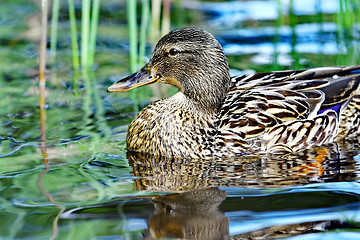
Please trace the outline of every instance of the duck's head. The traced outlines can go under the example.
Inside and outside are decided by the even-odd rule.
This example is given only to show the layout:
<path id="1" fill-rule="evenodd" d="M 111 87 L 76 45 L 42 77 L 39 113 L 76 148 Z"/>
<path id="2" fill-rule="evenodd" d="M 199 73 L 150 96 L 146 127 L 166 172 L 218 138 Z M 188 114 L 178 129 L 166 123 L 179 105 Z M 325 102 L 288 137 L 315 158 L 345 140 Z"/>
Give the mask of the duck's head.
<path id="1" fill-rule="evenodd" d="M 184 28 L 182 29 L 174 30 L 169 33 L 159 40 L 155 48 L 150 61 L 141 69 L 137 72 L 115 83 L 108 88 L 108 92 L 118 92 L 127 91 L 134 88 L 158 82 L 162 82 L 170 84 L 178 88 L 180 92 L 184 94 L 185 98 L 200 108 L 208 112 L 214 112 L 225 96 L 227 92 L 230 78 L 227 60 L 220 44 L 210 33 L 196 28 Z"/>

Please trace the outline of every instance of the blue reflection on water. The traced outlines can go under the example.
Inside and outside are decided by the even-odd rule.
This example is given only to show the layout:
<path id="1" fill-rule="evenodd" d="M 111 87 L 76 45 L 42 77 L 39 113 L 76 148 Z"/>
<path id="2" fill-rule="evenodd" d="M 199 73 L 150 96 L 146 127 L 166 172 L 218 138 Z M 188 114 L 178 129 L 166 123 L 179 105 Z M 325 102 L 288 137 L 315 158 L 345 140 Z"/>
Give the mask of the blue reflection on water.
<path id="1" fill-rule="evenodd" d="M 200 9 L 212 17 L 208 21 L 212 26 L 225 27 L 234 27 L 238 24 L 246 20 L 276 20 L 279 16 L 279 3 L 275 0 L 269 0 L 267 1 L 241 1 L 219 2 L 194 2 L 184 3 L 185 7 L 192 9 Z M 314 15 L 319 13 L 328 14 L 332 14 L 338 12 L 339 8 L 339 0 L 293 0 L 291 6 L 289 0 L 281 0 L 281 13 L 284 14 L 288 13 L 290 8 L 295 15 Z"/>
<path id="2" fill-rule="evenodd" d="M 222 38 L 224 45 L 224 51 L 229 55 L 261 53 L 266 54 L 274 54 L 276 50 L 279 53 L 289 53 L 293 50 L 300 53 L 310 53 L 317 54 L 319 53 L 333 55 L 345 50 L 340 48 L 336 36 L 337 32 L 336 31 L 337 28 L 335 23 L 324 23 L 320 24 L 312 23 L 310 24 L 300 24 L 295 27 L 294 32 L 296 36 L 296 45 L 292 46 L 293 39 L 292 38 L 292 30 L 290 26 L 282 26 L 277 29 L 274 27 L 250 28 L 230 31 L 225 31 L 222 36 Z M 276 43 L 272 44 L 269 40 L 273 39 L 277 31 L 279 39 Z M 258 44 L 253 44 L 253 39 L 257 39 Z M 250 42 L 247 44 L 238 44 L 242 42 Z"/>
<path id="3" fill-rule="evenodd" d="M 360 233 L 354 232 L 331 232 L 327 233 L 314 233 L 302 235 L 297 236 L 288 238 L 288 240 L 324 240 L 322 239 L 331 240 L 338 240 L 342 239 L 353 240 L 351 239 L 356 240 L 360 239 Z"/>
<path id="4" fill-rule="evenodd" d="M 283 225 L 332 220 L 349 221 L 360 221 L 360 202 L 355 200 L 360 194 L 360 183 L 354 182 L 337 182 L 335 183 L 328 183 L 314 184 L 282 190 L 278 192 L 267 192 L 267 190 L 243 189 L 239 189 L 227 190 L 230 198 L 235 196 L 239 198 L 252 197 L 260 197 L 273 196 L 278 194 L 282 194 L 284 199 L 291 193 L 302 193 L 303 199 L 298 199 L 293 202 L 295 209 L 287 209 L 275 211 L 256 212 L 247 210 L 231 211 L 224 213 L 230 219 L 229 231 L 230 235 L 235 235 L 270 227 Z M 329 193 L 329 197 L 338 195 L 336 199 L 329 199 L 331 206 L 323 207 L 317 207 L 329 203 L 325 202 L 313 202 L 305 197 L 305 193 L 321 193 L 319 192 Z M 297 204 L 303 202 L 308 203 L 308 209 L 300 209 L 304 206 L 299 206 L 299 209 L 296 209 Z M 310 239 L 316 239 L 317 235 L 309 235 Z M 356 234 L 348 236 L 360 236 Z"/>
<path id="5" fill-rule="evenodd" d="M 241 1 L 219 2 L 192 2 L 184 3 L 185 7 L 191 9 L 196 9 L 203 12 L 208 15 L 207 22 L 213 28 L 220 32 L 216 35 L 221 36 L 219 40 L 222 44 L 227 55 L 261 54 L 250 60 L 255 64 L 269 64 L 274 63 L 273 54 L 280 54 L 276 60 L 277 64 L 287 66 L 292 65 L 292 57 L 288 56 L 292 52 L 300 53 L 334 55 L 339 54 L 346 54 L 347 49 L 339 39 L 338 25 L 334 22 L 325 22 L 311 23 L 296 24 L 292 27 L 287 25 L 283 25 L 275 27 L 274 23 L 269 26 L 258 26 L 252 27 L 246 26 L 245 21 L 274 21 L 280 19 L 284 16 L 288 16 L 290 12 L 295 16 L 306 15 L 315 16 L 318 14 L 335 14 L 339 12 L 340 0 L 295 0 L 291 1 L 287 0 L 281 0 L 280 2 L 273 0 L 266 1 Z M 353 26 L 352 35 L 357 38 L 359 26 Z"/>

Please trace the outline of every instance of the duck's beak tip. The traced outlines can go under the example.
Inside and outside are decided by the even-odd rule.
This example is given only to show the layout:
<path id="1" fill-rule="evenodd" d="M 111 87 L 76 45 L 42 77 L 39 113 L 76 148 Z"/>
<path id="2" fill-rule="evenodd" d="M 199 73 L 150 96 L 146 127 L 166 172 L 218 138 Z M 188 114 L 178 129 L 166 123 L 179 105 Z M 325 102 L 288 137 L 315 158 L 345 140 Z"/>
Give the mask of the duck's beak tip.
<path id="1" fill-rule="evenodd" d="M 108 93 L 109 92 L 122 92 L 146 85 L 155 83 L 161 81 L 161 77 L 157 75 L 152 75 L 149 70 L 147 66 L 145 66 L 137 72 L 116 82 L 107 88 Z"/>
<path id="2" fill-rule="evenodd" d="M 116 87 L 114 87 L 114 84 L 112 85 L 107 88 L 107 92 L 117 92 L 116 89 Z"/>

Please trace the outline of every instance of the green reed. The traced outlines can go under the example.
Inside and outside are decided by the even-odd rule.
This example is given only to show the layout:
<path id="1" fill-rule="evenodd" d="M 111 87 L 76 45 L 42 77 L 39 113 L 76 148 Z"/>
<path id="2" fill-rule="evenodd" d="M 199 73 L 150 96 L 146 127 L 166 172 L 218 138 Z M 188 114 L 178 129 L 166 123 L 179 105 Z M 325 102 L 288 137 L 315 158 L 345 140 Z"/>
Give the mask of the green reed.
<path id="1" fill-rule="evenodd" d="M 131 0 L 127 0 L 127 22 L 128 26 L 129 44 L 129 64 L 130 72 L 134 73 L 137 69 L 138 61 L 137 63 L 138 56 L 138 52 L 137 23 L 136 18 L 137 18 L 136 14 L 137 10 L 137 5 L 136 1 Z M 139 112 L 138 99 L 138 89 L 135 89 L 129 93 L 129 97 L 133 102 L 135 111 Z"/>
<path id="2" fill-rule="evenodd" d="M 99 15 L 100 4 L 100 0 L 93 0 L 91 5 L 91 0 L 82 0 L 81 23 L 81 66 L 83 71 L 88 71 L 91 66 L 93 65 L 94 61 L 96 42 L 97 31 Z"/>
<path id="3" fill-rule="evenodd" d="M 95 50 L 96 44 L 96 40 L 98 24 L 99 20 L 100 4 L 100 0 L 93 0 L 92 10 L 91 17 L 90 39 L 89 42 L 89 64 L 90 66 L 94 64 Z"/>
<path id="4" fill-rule="evenodd" d="M 151 13 L 150 41 L 153 49 L 156 43 L 160 37 L 164 35 L 170 31 L 170 14 L 171 0 L 152 0 Z M 167 94 L 167 90 L 168 86 L 162 85 L 151 85 L 150 87 L 154 96 L 158 98 L 164 98 Z M 161 6 L 163 7 L 161 12 Z"/>
<path id="5" fill-rule="evenodd" d="M 145 63 L 146 50 L 148 35 L 151 34 L 150 39 L 152 46 L 156 43 L 160 36 L 166 34 L 170 29 L 170 0 L 152 0 L 150 5 L 150 0 L 141 0 L 141 21 L 138 25 L 137 18 L 137 1 L 131 0 L 127 0 L 127 14 L 129 41 L 130 50 L 129 53 L 129 68 L 132 73 Z M 97 31 L 99 22 L 100 0 L 82 0 L 81 5 L 81 32 L 78 38 L 77 23 L 74 0 L 68 0 L 68 6 L 70 27 L 72 54 L 72 62 L 74 75 L 73 82 L 73 87 L 75 91 L 78 89 L 78 81 L 81 67 L 82 72 L 89 70 L 94 63 L 96 48 Z M 52 23 L 51 32 L 51 52 L 52 60 L 54 60 L 56 55 L 56 49 L 58 25 L 58 20 L 60 4 L 60 0 L 54 0 L 53 7 Z M 141 95 L 137 94 L 137 90 L 130 92 L 133 100 L 141 98 Z M 78 41 L 80 36 L 80 44 Z M 80 57 L 79 54 L 79 47 L 80 49 Z M 155 95 L 158 95 L 155 90 Z"/>
<path id="6" fill-rule="evenodd" d="M 151 5 L 151 23 L 150 36 L 150 40 L 153 46 L 159 38 L 160 37 L 159 33 L 160 26 L 161 8 L 161 1 L 163 0 L 152 0 Z"/>
<path id="7" fill-rule="evenodd" d="M 68 0 L 68 5 L 70 28 L 71 36 L 72 56 L 72 61 L 74 74 L 73 79 L 73 88 L 76 92 L 78 88 L 78 81 L 80 69 L 79 54 L 78 45 L 77 28 L 75 10 L 74 0 Z"/>
<path id="8" fill-rule="evenodd" d="M 348 65 L 356 63 L 359 63 L 360 52 L 357 47 L 352 40 L 354 39 L 354 26 L 360 24 L 360 1 L 356 0 L 339 0 L 339 10 L 335 17 L 335 21 L 337 24 L 338 37 L 338 41 L 341 47 L 347 49 L 347 54 L 339 54 L 337 60 L 339 65 Z"/>
<path id="9" fill-rule="evenodd" d="M 52 7 L 51 26 L 50 45 L 50 59 L 52 63 L 54 63 L 56 55 L 57 40 L 58 24 L 59 13 L 60 5 L 60 1 L 58 0 L 53 0 Z"/>
<path id="10" fill-rule="evenodd" d="M 132 0 L 127 0 L 127 19 L 128 25 L 129 43 L 130 49 L 129 47 L 130 67 L 130 71 L 133 72 L 137 70 L 138 47 L 137 29 L 136 14 L 137 10 L 136 1 Z"/>
<path id="11" fill-rule="evenodd" d="M 147 34 L 149 26 L 148 21 L 150 17 L 150 9 L 149 0 L 142 0 L 142 9 L 141 22 L 139 44 L 139 54 L 138 61 L 140 65 L 143 65 L 145 63 L 146 47 L 146 42 Z"/>
<path id="12" fill-rule="evenodd" d="M 159 38 L 169 32 L 170 28 L 170 14 L 171 0 L 152 0 L 151 9 L 151 17 L 150 36 L 150 40 L 153 47 L 154 47 L 155 43 L 159 40 Z M 161 12 L 161 6 L 163 7 Z"/>
<path id="13" fill-rule="evenodd" d="M 140 68 L 145 62 L 147 37 L 150 29 L 151 36 L 150 37 L 153 47 L 155 42 L 159 39 L 160 35 L 160 25 L 156 23 L 160 23 L 161 1 L 156 0 L 152 1 L 152 6 L 150 12 L 150 4 L 149 0 L 141 0 L 141 14 L 140 31 L 138 31 L 137 14 L 137 8 L 136 1 L 128 0 L 127 3 L 127 15 L 128 25 L 130 52 L 129 50 L 130 66 L 130 71 L 134 72 Z M 158 89 L 158 86 L 146 87 L 132 90 L 129 94 L 131 99 L 134 103 L 134 107 L 135 111 L 139 111 L 138 103 L 146 100 L 145 96 L 148 95 L 149 89 L 151 88 L 153 95 L 160 96 Z M 164 15 L 169 19 L 169 13 Z M 169 3 L 165 8 L 170 9 Z M 153 28 L 154 24 L 158 28 Z M 167 19 L 164 21 L 171 22 Z M 149 24 L 150 20 L 151 16 L 151 24 Z"/>
<path id="14" fill-rule="evenodd" d="M 72 57 L 72 61 L 74 74 L 73 83 L 73 88 L 76 92 L 78 89 L 78 84 L 80 69 L 80 64 L 83 73 L 90 70 L 90 68 L 94 63 L 96 48 L 96 43 L 98 23 L 99 19 L 100 5 L 100 0 L 82 0 L 81 17 L 81 31 L 80 58 L 79 56 L 78 35 L 76 19 L 75 8 L 74 0 L 68 0 L 68 5 L 70 28 L 71 35 Z"/>
<path id="15" fill-rule="evenodd" d="M 352 40 L 354 39 L 354 35 L 353 31 L 355 25 L 360 25 L 360 1 L 356 0 L 339 0 L 339 11 L 336 16 L 336 21 L 338 29 L 338 33 L 339 43 L 341 45 L 347 49 L 347 54 L 339 54 L 337 60 L 339 65 L 350 65 L 355 63 L 359 63 L 360 53 L 356 44 Z"/>
<path id="16" fill-rule="evenodd" d="M 88 59 L 89 53 L 89 43 L 90 23 L 90 7 L 91 5 L 90 0 L 82 0 L 81 19 L 81 63 L 82 71 L 87 71 L 89 67 L 89 57 Z"/>
<path id="17" fill-rule="evenodd" d="M 339 3 L 339 11 L 336 16 L 336 21 L 338 25 L 338 28 L 339 32 L 348 32 L 353 28 L 354 24 L 359 23 L 360 23 L 360 16 L 359 18 L 360 10 L 360 1 L 356 0 L 340 0 Z M 351 33 L 350 36 L 348 37 L 351 37 Z"/>

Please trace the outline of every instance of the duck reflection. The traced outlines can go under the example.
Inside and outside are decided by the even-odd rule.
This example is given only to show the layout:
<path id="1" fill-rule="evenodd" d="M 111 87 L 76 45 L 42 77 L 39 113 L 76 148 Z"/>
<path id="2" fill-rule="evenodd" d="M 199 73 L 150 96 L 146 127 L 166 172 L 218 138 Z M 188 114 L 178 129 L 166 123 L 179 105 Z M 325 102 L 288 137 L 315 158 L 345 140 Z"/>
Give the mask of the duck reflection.
<path id="1" fill-rule="evenodd" d="M 217 188 L 210 188 L 208 189 L 202 189 L 192 190 L 180 193 L 172 194 L 153 198 L 153 202 L 155 207 L 155 212 L 148 220 L 148 229 L 145 233 L 145 239 L 171 238 L 190 239 L 205 239 L 209 240 L 214 239 L 227 239 L 228 234 L 229 222 L 228 218 L 223 213 L 219 211 L 218 207 L 225 198 L 227 193 Z"/>
<path id="2" fill-rule="evenodd" d="M 333 182 L 346 181 L 353 181 L 357 178 L 356 169 L 357 169 L 356 162 L 353 158 L 353 149 L 349 155 L 346 151 L 339 151 L 339 144 L 333 144 L 325 147 L 318 148 L 302 152 L 296 155 L 290 155 L 244 156 L 241 158 L 213 160 L 172 159 L 143 153 L 129 152 L 127 156 L 130 164 L 133 169 L 132 174 L 139 178 L 134 179 L 135 188 L 138 190 L 155 191 L 159 192 L 166 191 L 181 191 L 214 187 L 228 187 L 277 188 L 303 185 L 311 183 Z"/>
<path id="3" fill-rule="evenodd" d="M 215 172 L 209 170 L 217 168 L 216 162 L 208 162 L 198 163 L 185 160 L 162 158 L 146 154 L 129 152 L 128 157 L 130 164 L 133 168 L 133 175 L 139 177 L 134 180 L 136 190 L 157 191 L 177 191 L 177 193 L 153 197 L 152 201 L 155 207 L 155 211 L 148 220 L 148 229 L 144 234 L 144 239 L 172 238 L 189 239 L 228 239 L 229 220 L 218 208 L 221 203 L 226 197 L 226 192 L 216 187 L 210 187 L 217 185 L 211 183 Z"/>
<path id="4" fill-rule="evenodd" d="M 148 219 L 148 229 L 144 234 L 144 239 L 172 238 L 191 239 L 229 239 L 229 219 L 217 208 L 226 197 L 226 192 L 219 189 L 219 187 L 245 187 L 260 188 L 296 186 L 319 182 L 352 181 L 356 178 L 356 163 L 352 157 L 338 151 L 338 145 L 334 144 L 328 146 L 303 152 L 297 155 L 277 156 L 245 156 L 240 159 L 223 159 L 219 161 L 203 161 L 184 159 L 173 159 L 142 153 L 128 152 L 128 159 L 133 171 L 135 189 L 140 191 L 165 192 L 177 192 L 172 194 L 158 196 L 151 198 L 156 210 Z M 312 226 L 319 225 L 312 223 L 294 224 L 296 228 L 303 225 Z M 267 228 L 266 235 L 273 231 Z M 284 234 L 289 227 L 284 226 Z M 277 231 L 282 226 L 277 226 Z M 254 232 L 255 236 L 260 233 Z"/>

